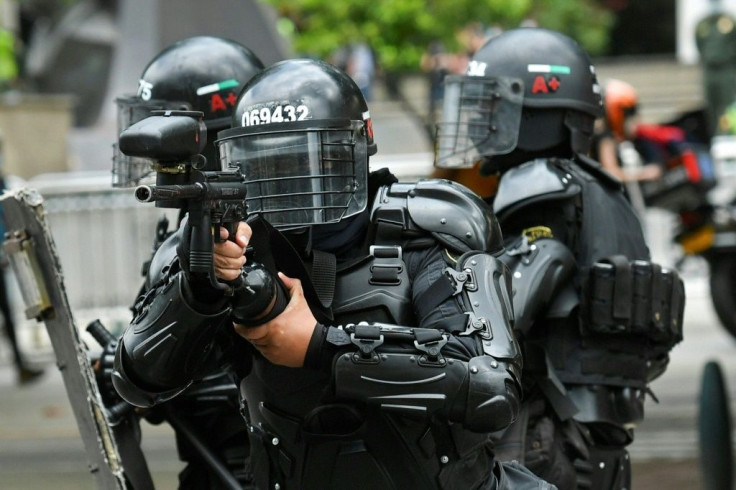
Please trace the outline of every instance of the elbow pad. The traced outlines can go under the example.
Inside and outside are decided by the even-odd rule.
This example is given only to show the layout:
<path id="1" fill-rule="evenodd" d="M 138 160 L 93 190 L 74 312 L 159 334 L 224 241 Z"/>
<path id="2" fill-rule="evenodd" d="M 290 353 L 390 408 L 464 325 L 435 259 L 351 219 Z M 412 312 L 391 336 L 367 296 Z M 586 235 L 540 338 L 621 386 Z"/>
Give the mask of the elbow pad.
<path id="1" fill-rule="evenodd" d="M 120 396 L 133 405 L 148 406 L 170 399 L 185 389 L 201 369 L 212 350 L 217 329 L 228 317 L 229 307 L 223 306 L 212 314 L 202 314 L 193 306 L 184 274 L 180 271 L 165 285 L 149 292 L 148 298 L 144 300 L 139 312 L 128 327 L 120 340 L 114 361 L 113 383 Z"/>
<path id="2" fill-rule="evenodd" d="M 470 430 L 478 432 L 493 432 L 504 429 L 516 420 L 520 406 L 520 389 L 516 379 L 509 371 L 509 366 L 504 363 L 496 361 L 486 356 L 474 357 L 467 363 L 469 374 L 468 391 L 463 424 Z"/>
<path id="3" fill-rule="evenodd" d="M 519 409 L 519 388 L 510 366 L 485 355 L 463 361 L 442 356 L 442 348 L 447 342 L 447 335 L 437 330 L 390 326 L 360 325 L 350 336 L 352 343 L 358 346 L 359 351 L 344 353 L 338 356 L 333 370 L 336 394 L 341 397 L 379 406 L 383 409 L 421 416 L 435 415 L 463 424 L 466 429 L 477 432 L 492 432 L 506 428 L 515 420 Z M 406 337 L 415 336 L 415 351 L 411 353 L 376 352 L 376 347 L 382 345 L 386 337 L 396 336 L 398 331 Z"/>

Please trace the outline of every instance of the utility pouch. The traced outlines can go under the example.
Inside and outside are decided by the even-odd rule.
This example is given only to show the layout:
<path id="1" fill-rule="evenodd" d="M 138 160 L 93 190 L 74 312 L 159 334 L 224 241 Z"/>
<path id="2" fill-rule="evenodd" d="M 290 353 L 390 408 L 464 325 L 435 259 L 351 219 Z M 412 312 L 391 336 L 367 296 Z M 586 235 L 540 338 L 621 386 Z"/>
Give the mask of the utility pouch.
<path id="1" fill-rule="evenodd" d="M 594 263 L 583 285 L 583 299 L 582 331 L 583 335 L 597 334 L 642 336 L 648 338 L 653 344 L 670 349 L 683 339 L 682 326 L 684 307 L 684 285 L 677 272 L 651 262 L 638 260 L 629 262 L 624 256 L 612 256 Z"/>

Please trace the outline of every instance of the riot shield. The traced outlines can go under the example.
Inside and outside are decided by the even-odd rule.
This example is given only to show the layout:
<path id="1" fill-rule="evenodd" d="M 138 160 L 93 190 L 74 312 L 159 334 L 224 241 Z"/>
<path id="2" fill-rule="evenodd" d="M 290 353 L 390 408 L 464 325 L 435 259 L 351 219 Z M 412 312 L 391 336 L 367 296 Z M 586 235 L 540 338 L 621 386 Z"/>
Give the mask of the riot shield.
<path id="1" fill-rule="evenodd" d="M 105 405 L 90 359 L 88 348 L 81 340 L 68 302 L 59 258 L 44 213 L 42 196 L 33 189 L 20 189 L 13 192 L 5 192 L 0 198 L 7 232 L 4 247 L 18 282 L 26 308 L 26 316 L 44 322 L 46 327 L 85 448 L 89 467 L 99 489 L 153 489 L 153 482 L 139 443 L 138 421 L 133 411 Z"/>

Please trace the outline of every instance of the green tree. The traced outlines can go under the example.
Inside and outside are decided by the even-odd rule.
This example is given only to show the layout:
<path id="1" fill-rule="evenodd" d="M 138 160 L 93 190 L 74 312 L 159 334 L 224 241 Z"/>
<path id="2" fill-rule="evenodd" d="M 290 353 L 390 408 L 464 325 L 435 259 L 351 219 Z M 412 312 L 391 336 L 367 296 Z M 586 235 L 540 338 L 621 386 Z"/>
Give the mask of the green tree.
<path id="1" fill-rule="evenodd" d="M 479 22 L 486 26 L 494 25 L 506 29 L 518 26 L 523 19 L 532 18 L 542 26 L 558 30 L 574 37 L 593 55 L 604 52 L 613 16 L 594 0 L 346 0 L 335 2 L 323 0 L 262 0 L 274 7 L 282 19 L 280 26 L 288 24 L 295 50 L 302 55 L 326 58 L 341 46 L 356 42 L 366 42 L 373 48 L 383 69 L 395 73 L 418 70 L 422 54 L 431 41 L 440 39 L 449 50 L 461 49 L 458 33 L 469 22 Z"/>

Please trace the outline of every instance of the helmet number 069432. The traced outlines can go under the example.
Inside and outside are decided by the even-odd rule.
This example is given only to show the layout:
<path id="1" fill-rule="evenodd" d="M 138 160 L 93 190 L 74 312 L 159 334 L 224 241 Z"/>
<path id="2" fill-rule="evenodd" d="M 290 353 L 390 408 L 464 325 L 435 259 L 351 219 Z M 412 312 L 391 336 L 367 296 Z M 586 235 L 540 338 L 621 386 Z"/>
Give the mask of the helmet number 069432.
<path id="1" fill-rule="evenodd" d="M 288 105 L 278 105 L 267 107 L 256 108 L 246 111 L 242 114 L 241 123 L 242 126 L 252 126 L 264 124 L 278 123 L 299 121 L 308 119 L 309 113 L 308 107 L 304 105 Z"/>

